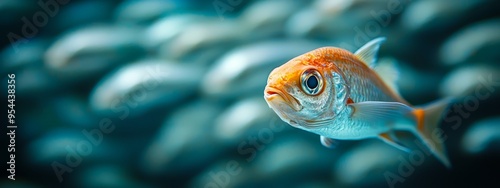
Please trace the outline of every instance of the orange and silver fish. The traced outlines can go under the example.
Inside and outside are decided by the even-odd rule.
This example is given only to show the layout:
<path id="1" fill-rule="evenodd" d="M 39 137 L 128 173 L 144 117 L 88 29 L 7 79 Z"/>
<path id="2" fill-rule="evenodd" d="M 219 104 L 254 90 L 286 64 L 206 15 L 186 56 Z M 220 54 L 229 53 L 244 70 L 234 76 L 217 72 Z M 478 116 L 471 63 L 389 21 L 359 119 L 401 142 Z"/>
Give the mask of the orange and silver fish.
<path id="1" fill-rule="evenodd" d="M 413 134 L 443 163 L 449 167 L 450 163 L 447 157 L 443 142 L 436 133 L 441 118 L 449 105 L 450 100 L 440 100 L 424 107 L 415 107 L 411 105 L 400 96 L 396 87 L 397 72 L 392 64 L 376 64 L 376 55 L 382 42 L 386 38 L 378 38 L 369 42 L 354 53 L 336 47 L 325 47 L 314 50 L 299 56 L 276 68 L 270 73 L 264 93 L 264 97 L 268 104 L 278 115 L 281 119 L 294 127 L 320 135 L 321 144 L 331 148 L 335 140 L 355 140 L 369 138 L 379 138 L 389 144 L 405 151 L 409 151 L 408 146 L 403 144 L 400 132 L 409 132 Z"/>

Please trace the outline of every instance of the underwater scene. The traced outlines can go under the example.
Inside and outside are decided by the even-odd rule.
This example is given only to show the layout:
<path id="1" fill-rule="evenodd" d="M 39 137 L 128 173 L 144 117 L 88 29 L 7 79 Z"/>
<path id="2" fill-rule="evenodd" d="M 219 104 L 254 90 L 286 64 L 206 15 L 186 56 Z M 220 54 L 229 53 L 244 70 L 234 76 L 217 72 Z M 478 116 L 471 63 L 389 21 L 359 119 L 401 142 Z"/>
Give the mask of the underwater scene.
<path id="1" fill-rule="evenodd" d="M 0 187 L 167 187 L 221 188 L 236 187 L 295 187 L 308 188 L 343 187 L 499 187 L 500 172 L 500 1 L 492 0 L 174 0 L 1 0 L 0 5 L 0 80 L 2 143 Z"/>

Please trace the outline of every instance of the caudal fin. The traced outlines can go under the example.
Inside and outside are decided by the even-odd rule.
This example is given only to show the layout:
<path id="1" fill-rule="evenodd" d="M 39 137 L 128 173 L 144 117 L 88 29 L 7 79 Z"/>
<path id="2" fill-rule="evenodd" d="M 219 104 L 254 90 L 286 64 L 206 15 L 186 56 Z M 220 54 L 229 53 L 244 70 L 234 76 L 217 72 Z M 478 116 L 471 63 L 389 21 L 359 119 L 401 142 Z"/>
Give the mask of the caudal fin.
<path id="1" fill-rule="evenodd" d="M 431 151 L 443 164 L 449 168 L 452 167 L 446 153 L 444 142 L 441 138 L 443 133 L 439 128 L 440 121 L 444 115 L 447 110 L 449 105 L 452 101 L 451 99 L 445 99 L 433 103 L 423 108 L 417 108 L 412 112 L 417 121 L 416 130 L 418 135 L 424 143 Z"/>

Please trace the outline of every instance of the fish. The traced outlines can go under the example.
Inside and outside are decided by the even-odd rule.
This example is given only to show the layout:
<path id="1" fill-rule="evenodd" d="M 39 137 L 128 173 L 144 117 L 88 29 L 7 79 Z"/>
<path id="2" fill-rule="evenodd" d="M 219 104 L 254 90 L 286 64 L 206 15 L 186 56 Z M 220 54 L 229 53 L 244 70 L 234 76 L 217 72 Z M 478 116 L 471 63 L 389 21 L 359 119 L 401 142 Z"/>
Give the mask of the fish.
<path id="1" fill-rule="evenodd" d="M 261 90 L 265 85 L 266 77 L 275 67 L 280 65 L 284 61 L 288 60 L 296 56 L 296 54 L 315 49 L 324 45 L 323 43 L 309 40 L 302 40 L 286 39 L 284 40 L 275 40 L 253 43 L 236 48 L 228 52 L 215 62 L 202 80 L 202 91 L 205 96 L 216 98 L 232 98 L 246 96 L 261 96 Z"/>
<path id="2" fill-rule="evenodd" d="M 498 34 L 500 31 L 500 19 L 496 18 L 471 24 L 456 32 L 447 39 L 440 48 L 439 56 L 444 66 L 457 66 L 464 65 L 470 62 L 481 62 L 498 61 L 500 57 L 497 50 L 495 50 L 495 46 L 500 46 L 500 37 Z"/>
<path id="3" fill-rule="evenodd" d="M 479 120 L 468 127 L 465 133 L 462 138 L 461 145 L 462 150 L 470 154 L 476 155 L 479 154 L 491 152 L 495 152 L 499 151 L 500 147 L 500 131 L 500 127 L 498 126 L 500 122 L 500 116 L 494 116 L 488 118 Z"/>
<path id="4" fill-rule="evenodd" d="M 47 70 L 57 75 L 58 78 L 74 82 L 82 82 L 92 78 L 97 79 L 109 72 L 118 66 L 128 63 L 146 55 L 146 50 L 143 45 L 141 40 L 139 27 L 132 27 L 105 25 L 97 25 L 93 26 L 86 26 L 79 29 L 69 31 L 59 38 L 54 41 L 48 48 L 44 55 L 44 63 Z"/>
<path id="5" fill-rule="evenodd" d="M 146 58 L 122 66 L 105 76 L 95 85 L 90 94 L 89 101 L 90 107 L 93 112 L 103 115 L 118 115 L 122 118 L 130 114 L 136 117 L 144 114 L 154 108 L 162 106 L 169 106 L 183 101 L 194 95 L 201 82 L 202 76 L 205 72 L 202 67 L 194 66 L 186 64 L 182 64 L 176 61 L 170 61 L 153 58 Z"/>
<path id="6" fill-rule="evenodd" d="M 352 149 L 347 151 L 336 160 L 334 167 L 334 176 L 338 185 L 334 187 L 367 187 L 370 185 L 385 183 L 385 178 L 380 175 L 387 171 L 395 171 L 401 162 L 398 158 L 398 156 L 404 154 L 401 150 L 396 150 L 386 146 L 385 144 L 378 142 L 370 142 L 368 143 L 364 143 Z"/>
<path id="7" fill-rule="evenodd" d="M 271 71 L 264 90 L 264 98 L 271 109 L 285 122 L 296 128 L 320 135 L 320 142 L 327 147 L 334 147 L 339 140 L 358 140 L 372 138 L 378 138 L 391 145 L 406 152 L 412 151 L 405 143 L 408 139 L 400 136 L 408 132 L 412 133 L 430 152 L 447 167 L 451 167 L 442 139 L 439 135 L 435 135 L 442 117 L 446 112 L 453 99 L 445 98 L 423 106 L 411 106 L 398 92 L 396 82 L 398 76 L 396 65 L 390 63 L 382 64 L 377 64 L 377 54 L 381 45 L 385 41 L 385 37 L 379 37 L 368 42 L 354 53 L 337 47 L 322 47 L 298 56 Z"/>

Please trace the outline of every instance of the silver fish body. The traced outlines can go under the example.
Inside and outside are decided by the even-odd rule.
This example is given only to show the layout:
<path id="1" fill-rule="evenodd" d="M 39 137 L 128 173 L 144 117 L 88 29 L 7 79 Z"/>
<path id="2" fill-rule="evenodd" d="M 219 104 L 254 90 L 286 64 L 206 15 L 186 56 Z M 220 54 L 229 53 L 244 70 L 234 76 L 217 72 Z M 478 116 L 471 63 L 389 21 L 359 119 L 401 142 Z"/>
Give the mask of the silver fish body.
<path id="1" fill-rule="evenodd" d="M 320 48 L 304 54 L 289 61 L 271 72 L 264 93 L 264 97 L 270 106 L 282 120 L 297 128 L 320 135 L 321 144 L 331 148 L 334 139 L 347 140 L 355 140 L 369 138 L 379 138 L 391 145 L 405 151 L 410 151 L 400 140 L 406 140 L 398 138 L 398 132 L 409 131 L 427 145 L 445 165 L 450 166 L 444 150 L 441 139 L 434 136 L 442 113 L 446 110 L 450 100 L 442 100 L 422 108 L 413 107 L 398 94 L 396 84 L 397 72 L 392 64 L 376 64 L 376 54 L 384 38 L 378 38 L 369 42 L 354 53 L 339 48 L 329 47 Z"/>

